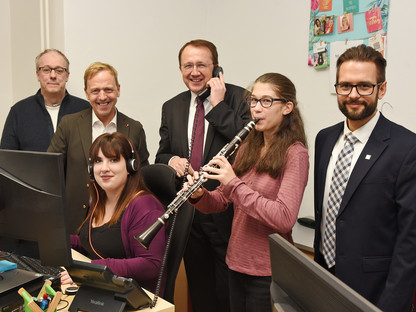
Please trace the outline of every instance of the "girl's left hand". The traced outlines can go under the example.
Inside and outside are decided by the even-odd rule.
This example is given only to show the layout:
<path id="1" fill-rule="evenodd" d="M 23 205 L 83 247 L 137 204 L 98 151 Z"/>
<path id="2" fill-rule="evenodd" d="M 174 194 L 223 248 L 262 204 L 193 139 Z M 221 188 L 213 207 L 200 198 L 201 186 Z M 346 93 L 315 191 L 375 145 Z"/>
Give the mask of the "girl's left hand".
<path id="1" fill-rule="evenodd" d="M 209 179 L 218 180 L 221 184 L 226 185 L 234 178 L 236 177 L 236 175 L 231 165 L 228 161 L 224 156 L 215 156 L 209 163 L 209 165 L 214 167 L 208 167 L 204 168 L 204 169 L 207 173 L 204 175 Z M 216 169 L 215 166 L 216 166 L 218 167 Z"/>

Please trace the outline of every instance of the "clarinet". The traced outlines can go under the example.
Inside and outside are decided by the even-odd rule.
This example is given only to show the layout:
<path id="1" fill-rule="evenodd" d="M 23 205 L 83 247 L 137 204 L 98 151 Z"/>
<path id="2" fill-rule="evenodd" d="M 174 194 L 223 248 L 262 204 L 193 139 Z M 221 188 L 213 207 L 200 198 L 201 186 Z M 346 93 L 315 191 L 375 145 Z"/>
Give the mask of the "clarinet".
<path id="1" fill-rule="evenodd" d="M 169 218 L 171 214 L 177 211 L 185 201 L 187 201 L 192 194 L 208 180 L 203 174 L 205 168 L 214 168 L 208 164 L 206 164 L 199 170 L 199 178 L 193 181 L 193 185 L 190 185 L 187 190 L 181 190 L 176 197 L 167 207 L 165 213 L 161 216 L 146 230 L 142 234 L 134 236 L 144 248 L 148 249 L 149 246 L 154 237 Z M 227 158 L 234 154 L 242 142 L 253 128 L 258 121 L 256 118 L 255 120 L 251 121 L 228 143 L 220 150 L 216 156 L 223 156 Z"/>

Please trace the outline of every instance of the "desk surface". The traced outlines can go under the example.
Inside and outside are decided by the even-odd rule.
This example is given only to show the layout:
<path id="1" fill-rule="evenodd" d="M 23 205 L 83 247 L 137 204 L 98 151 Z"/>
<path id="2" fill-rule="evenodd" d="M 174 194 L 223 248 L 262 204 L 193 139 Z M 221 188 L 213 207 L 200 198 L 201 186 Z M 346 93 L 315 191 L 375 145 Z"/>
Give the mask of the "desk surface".
<path id="1" fill-rule="evenodd" d="M 152 309 L 148 308 L 136 311 L 144 312 L 148 311 L 157 312 L 175 312 L 174 305 L 173 305 L 167 301 L 159 297 L 157 301 L 157 305 Z M 59 311 L 64 311 L 64 312 L 68 311 L 69 307 L 73 300 L 74 296 L 71 296 L 63 295 L 61 300 L 66 300 L 69 304 L 66 305 L 66 303 L 62 301 L 60 303 L 57 308 Z M 90 262 L 90 259 L 86 257 L 78 252 L 74 250 L 72 250 L 72 256 L 74 260 L 77 260 L 81 261 Z M 145 290 L 151 299 L 153 299 L 154 295 L 150 292 L 146 290 Z M 63 284 L 62 289 L 64 293 L 65 288 L 69 286 L 70 285 L 64 285 Z M 60 310 L 60 308 L 64 309 Z"/>

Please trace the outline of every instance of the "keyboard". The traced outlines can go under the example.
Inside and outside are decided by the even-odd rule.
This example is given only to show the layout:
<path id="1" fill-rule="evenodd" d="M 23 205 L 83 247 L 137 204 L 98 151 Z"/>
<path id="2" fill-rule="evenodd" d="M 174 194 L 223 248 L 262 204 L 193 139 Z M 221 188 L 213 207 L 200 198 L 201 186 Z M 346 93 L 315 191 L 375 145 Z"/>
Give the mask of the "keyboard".
<path id="1" fill-rule="evenodd" d="M 19 270 L 20 269 L 25 270 L 41 274 L 47 277 L 59 277 L 60 272 L 64 270 L 59 267 L 55 267 L 45 266 L 41 265 L 41 261 L 38 259 L 32 258 L 25 256 L 20 256 L 12 253 L 4 252 L 0 252 L 0 259 L 4 259 L 17 264 Z"/>

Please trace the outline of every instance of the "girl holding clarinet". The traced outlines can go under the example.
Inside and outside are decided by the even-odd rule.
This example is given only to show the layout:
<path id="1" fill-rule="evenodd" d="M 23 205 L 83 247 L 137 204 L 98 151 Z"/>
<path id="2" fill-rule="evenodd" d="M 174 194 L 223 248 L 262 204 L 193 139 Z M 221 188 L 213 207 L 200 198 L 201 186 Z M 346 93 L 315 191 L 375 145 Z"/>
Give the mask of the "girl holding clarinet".
<path id="1" fill-rule="evenodd" d="M 203 213 L 217 213 L 225 210 L 232 201 L 234 205 L 234 215 L 231 235 L 227 251 L 226 260 L 229 270 L 229 282 L 231 311 L 271 311 L 270 289 L 271 277 L 271 270 L 268 240 L 268 235 L 276 232 L 293 244 L 291 233 L 296 220 L 308 178 L 309 160 L 303 123 L 297 105 L 295 85 L 286 77 L 277 73 L 268 73 L 257 78 L 252 87 L 251 93 L 247 99 L 252 118 L 258 120 L 254 130 L 250 132 L 238 151 L 232 167 L 225 156 L 215 156 L 204 169 L 203 175 L 209 179 L 218 180 L 221 184 L 215 191 L 208 191 L 202 187 L 197 189 L 190 197 L 190 203 Z M 188 176 L 188 181 L 184 187 L 184 191 L 200 176 L 196 171 L 194 177 Z"/>

